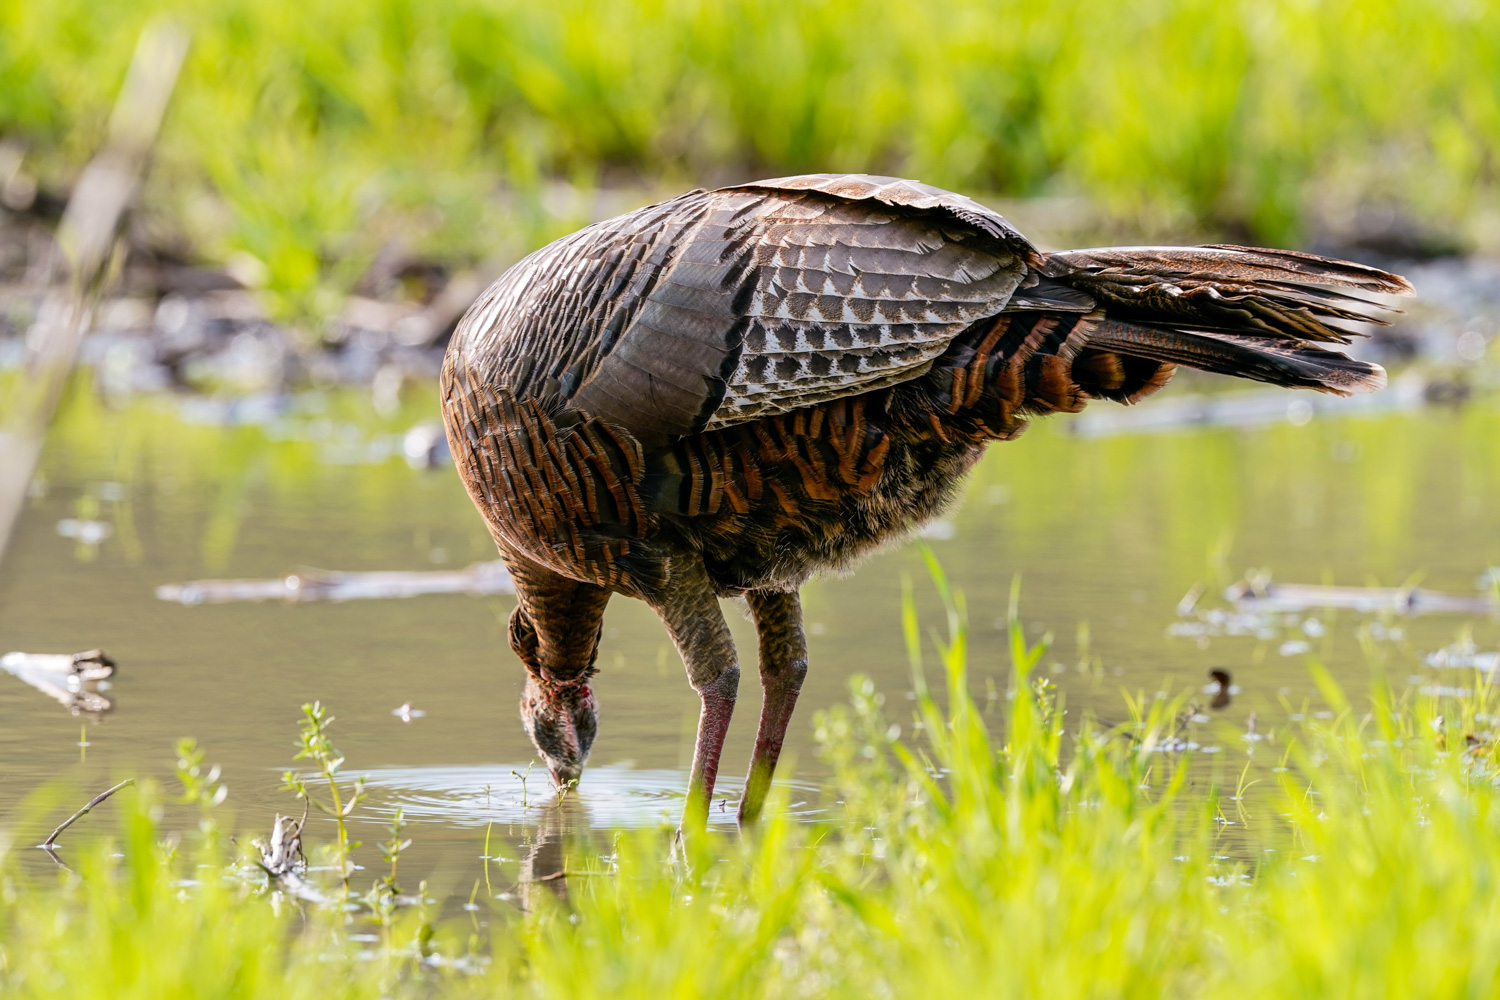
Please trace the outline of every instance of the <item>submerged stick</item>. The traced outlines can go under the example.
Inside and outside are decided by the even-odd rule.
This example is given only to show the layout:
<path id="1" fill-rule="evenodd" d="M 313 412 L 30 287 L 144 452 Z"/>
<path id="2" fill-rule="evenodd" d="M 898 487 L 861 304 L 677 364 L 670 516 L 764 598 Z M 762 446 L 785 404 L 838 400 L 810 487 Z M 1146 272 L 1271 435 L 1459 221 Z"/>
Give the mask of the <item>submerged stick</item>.
<path id="1" fill-rule="evenodd" d="M 568 878 L 589 877 L 609 877 L 612 873 L 606 872 L 569 871 L 560 870 L 551 874 L 527 879 L 518 879 L 517 885 L 529 883 L 544 883 Z"/>
<path id="2" fill-rule="evenodd" d="M 56 840 L 60 835 L 79 819 L 121 789 L 136 782 L 134 778 L 128 778 L 96 796 L 57 827 L 43 843 L 38 846 L 50 853 L 54 850 Z"/>
<path id="3" fill-rule="evenodd" d="M 430 594 L 465 593 L 474 595 L 514 593 L 514 584 L 503 561 L 479 562 L 461 570 L 347 572 L 307 569 L 276 579 L 197 580 L 179 584 L 166 584 L 157 588 L 156 595 L 160 600 L 189 605 L 238 601 L 284 600 L 293 603 L 324 600 L 336 602 L 359 599 L 390 599 Z"/>
<path id="4" fill-rule="evenodd" d="M 115 252 L 115 232 L 135 193 L 156 138 L 186 52 L 187 34 L 167 21 L 149 24 L 142 32 L 125 81 L 111 115 L 106 143 L 84 170 L 70 198 L 56 236 L 68 264 L 68 280 L 54 286 L 43 301 L 26 339 L 27 357 L 23 377 L 18 381 L 6 412 L 0 415 L 0 559 L 22 508 L 28 486 L 40 456 L 43 441 L 88 322 L 89 312 Z"/>

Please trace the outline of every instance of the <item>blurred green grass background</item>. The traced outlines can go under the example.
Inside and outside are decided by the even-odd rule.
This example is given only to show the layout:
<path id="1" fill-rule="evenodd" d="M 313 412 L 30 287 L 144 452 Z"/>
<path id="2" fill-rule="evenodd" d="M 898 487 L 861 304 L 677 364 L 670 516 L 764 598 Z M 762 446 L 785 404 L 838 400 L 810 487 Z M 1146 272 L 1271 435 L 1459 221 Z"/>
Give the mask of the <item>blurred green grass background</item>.
<path id="1" fill-rule="evenodd" d="M 22 146 L 44 189 L 62 192 L 96 146 L 140 29 L 153 15 L 172 14 L 190 29 L 194 44 L 162 139 L 141 222 L 157 245 L 199 262 L 232 263 L 282 316 L 328 312 L 381 248 L 398 242 L 408 252 L 450 264 L 517 255 L 588 220 L 589 202 L 557 193 L 625 187 L 649 195 L 701 184 L 804 171 L 863 171 L 901 174 L 984 196 L 1082 198 L 1119 235 L 1198 234 L 1286 245 L 1349 229 L 1360 213 L 1379 213 L 1467 248 L 1482 247 L 1493 226 L 1500 133 L 1500 17 L 1486 0 L 1151 0 L 1128 4 L 1094 2 L 799 0 L 213 0 L 0 0 L 0 136 Z"/>

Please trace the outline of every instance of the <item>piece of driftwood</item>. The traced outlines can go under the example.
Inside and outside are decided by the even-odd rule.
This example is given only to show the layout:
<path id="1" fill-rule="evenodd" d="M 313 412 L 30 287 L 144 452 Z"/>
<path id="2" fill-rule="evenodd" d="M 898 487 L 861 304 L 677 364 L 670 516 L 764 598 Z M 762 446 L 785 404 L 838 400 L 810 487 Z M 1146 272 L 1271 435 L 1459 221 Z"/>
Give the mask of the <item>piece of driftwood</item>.
<path id="1" fill-rule="evenodd" d="M 276 814 L 269 838 L 257 838 L 251 842 L 261 855 L 254 863 L 263 870 L 272 883 L 281 887 L 295 897 L 318 904 L 329 903 L 328 897 L 301 875 L 306 868 L 306 860 L 302 847 L 301 835 L 307 820 L 307 803 L 304 801 L 304 813 L 300 819 Z"/>
<path id="2" fill-rule="evenodd" d="M 1491 597 L 1456 595 L 1415 588 L 1352 587 L 1268 582 L 1261 584 L 1240 582 L 1227 589 L 1224 596 L 1239 609 L 1269 612 L 1301 612 L 1323 608 L 1343 609 L 1366 613 L 1392 613 L 1402 615 L 1444 614 L 1478 615 L 1500 613 L 1500 603 Z"/>
<path id="3" fill-rule="evenodd" d="M 82 172 L 59 225 L 57 239 L 66 267 L 61 281 L 53 281 L 26 339 L 27 353 L 23 377 L 18 380 L 0 420 L 0 559 L 24 503 L 27 487 L 40 455 L 42 443 L 115 250 L 115 234 L 125 210 L 132 201 L 155 141 L 187 48 L 187 34 L 168 21 L 154 21 L 142 31 L 128 74 L 110 117 L 106 144 Z"/>
<path id="4" fill-rule="evenodd" d="M 279 877 L 296 870 L 300 866 L 305 866 L 305 858 L 302 851 L 300 834 L 306 819 L 306 810 L 301 820 L 295 820 L 291 817 L 278 814 L 274 818 L 272 832 L 268 839 L 256 839 L 252 843 L 261 853 L 260 865 L 271 875 Z"/>
<path id="5" fill-rule="evenodd" d="M 0 657 L 0 668 L 57 701 L 74 714 L 102 715 L 113 708 L 113 702 L 99 691 L 100 683 L 115 675 L 116 662 L 100 649 L 72 654 L 35 654 L 11 651 Z"/>
<path id="6" fill-rule="evenodd" d="M 59 866 L 67 868 L 57 853 L 57 838 L 82 817 L 126 786 L 134 784 L 135 778 L 128 778 L 97 795 L 53 830 L 46 840 L 37 846 L 46 853 Z"/>
<path id="7" fill-rule="evenodd" d="M 473 564 L 461 570 L 346 572 L 307 569 L 276 579 L 205 580 L 163 585 L 155 591 L 159 599 L 189 605 L 243 601 L 283 600 L 293 602 L 404 598 L 428 594 L 465 593 L 473 595 L 510 594 L 515 592 L 510 576 L 503 563 L 498 560 Z"/>

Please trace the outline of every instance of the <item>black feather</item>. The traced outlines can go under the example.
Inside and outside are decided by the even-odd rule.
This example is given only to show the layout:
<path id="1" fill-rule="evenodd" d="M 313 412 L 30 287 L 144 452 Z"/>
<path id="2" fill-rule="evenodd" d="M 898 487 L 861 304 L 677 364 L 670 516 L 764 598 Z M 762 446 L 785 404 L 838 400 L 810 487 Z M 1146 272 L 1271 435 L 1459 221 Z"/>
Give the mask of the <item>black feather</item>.
<path id="1" fill-rule="evenodd" d="M 1386 384 L 1386 372 L 1380 367 L 1308 343 L 1214 332 L 1177 330 L 1106 319 L 1096 324 L 1087 341 L 1091 348 L 1290 387 L 1303 387 L 1342 395 L 1378 390 Z"/>

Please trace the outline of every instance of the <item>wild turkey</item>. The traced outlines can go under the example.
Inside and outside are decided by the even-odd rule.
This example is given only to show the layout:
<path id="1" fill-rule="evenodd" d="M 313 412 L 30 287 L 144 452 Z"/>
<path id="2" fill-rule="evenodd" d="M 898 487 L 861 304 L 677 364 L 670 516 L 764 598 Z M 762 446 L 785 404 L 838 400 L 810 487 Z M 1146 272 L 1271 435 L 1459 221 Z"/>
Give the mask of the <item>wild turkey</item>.
<path id="1" fill-rule="evenodd" d="M 739 817 L 753 820 L 762 804 L 808 663 L 797 589 L 816 571 L 839 569 L 942 512 L 987 443 L 1019 435 L 1026 415 L 1077 411 L 1094 398 L 1130 404 L 1163 387 L 1176 365 L 1339 394 L 1380 388 L 1384 371 L 1318 345 L 1347 342 L 1354 323 L 1380 322 L 1380 305 L 1327 286 L 1409 295 L 1406 280 L 1374 268 L 1297 252 L 1227 246 L 1106 248 L 1042 254 L 999 215 L 970 199 L 913 181 L 861 175 L 808 175 L 689 193 L 583 229 L 536 252 L 505 273 L 470 309 L 454 334 L 442 373 L 444 423 L 461 476 L 515 578 L 518 602 L 509 624 L 509 641 L 529 672 L 520 705 L 524 726 L 557 782 L 576 779 L 597 735 L 597 708 L 591 689 L 605 605 L 615 592 L 642 599 L 660 615 L 702 703 L 684 826 L 703 823 L 740 677 L 736 654 L 718 599 L 743 596 L 758 632 L 764 703 Z"/>

